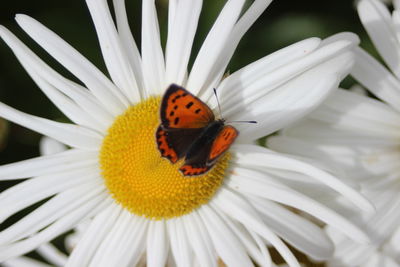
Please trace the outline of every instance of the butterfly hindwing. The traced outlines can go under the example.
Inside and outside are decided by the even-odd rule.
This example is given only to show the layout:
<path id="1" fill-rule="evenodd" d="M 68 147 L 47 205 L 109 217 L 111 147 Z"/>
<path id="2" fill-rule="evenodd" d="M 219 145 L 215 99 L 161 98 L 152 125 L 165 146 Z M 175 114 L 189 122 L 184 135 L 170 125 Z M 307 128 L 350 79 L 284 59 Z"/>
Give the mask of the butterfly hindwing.
<path id="1" fill-rule="evenodd" d="M 169 139 L 169 136 L 166 130 L 163 129 L 162 126 L 159 126 L 156 132 L 156 139 L 157 145 L 162 157 L 169 159 L 172 163 L 176 163 L 177 162 L 179 158 L 177 153 L 176 150 L 171 147 Z"/>
<path id="2" fill-rule="evenodd" d="M 235 128 L 229 125 L 225 125 L 215 138 L 212 145 L 208 155 L 207 164 L 208 165 L 213 165 L 218 158 L 227 150 L 228 150 L 231 145 L 237 137 L 239 133 Z"/>
<path id="3" fill-rule="evenodd" d="M 167 140 L 170 148 L 174 150 L 176 152 L 178 159 L 182 158 L 182 157 L 186 156 L 187 152 L 194 140 L 196 140 L 201 133 L 205 129 L 201 128 L 188 128 L 178 129 L 170 128 L 165 130 L 167 133 Z"/>
<path id="4" fill-rule="evenodd" d="M 181 87 L 172 83 L 166 91 L 162 100 L 160 112 L 161 118 L 161 123 L 164 128 L 204 128 L 211 122 L 215 120 L 213 112 L 205 103 L 182 87 Z"/>

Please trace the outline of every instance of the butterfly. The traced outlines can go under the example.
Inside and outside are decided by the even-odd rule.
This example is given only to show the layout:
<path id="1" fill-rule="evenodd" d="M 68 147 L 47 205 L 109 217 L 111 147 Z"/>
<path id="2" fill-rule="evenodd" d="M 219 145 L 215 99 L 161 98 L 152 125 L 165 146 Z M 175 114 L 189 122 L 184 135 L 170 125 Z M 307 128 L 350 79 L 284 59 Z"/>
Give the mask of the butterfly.
<path id="1" fill-rule="evenodd" d="M 225 125 L 225 119 L 216 119 L 213 112 L 204 102 L 186 90 L 186 89 L 175 84 L 171 84 L 167 89 L 161 101 L 160 114 L 160 118 L 161 122 L 156 131 L 156 139 L 157 145 L 162 157 L 168 159 L 171 163 L 175 163 L 180 159 L 185 158 L 184 163 L 179 169 L 184 176 L 194 176 L 203 174 L 210 170 L 215 164 L 220 156 L 226 152 L 237 137 L 239 133 L 233 126 Z"/>

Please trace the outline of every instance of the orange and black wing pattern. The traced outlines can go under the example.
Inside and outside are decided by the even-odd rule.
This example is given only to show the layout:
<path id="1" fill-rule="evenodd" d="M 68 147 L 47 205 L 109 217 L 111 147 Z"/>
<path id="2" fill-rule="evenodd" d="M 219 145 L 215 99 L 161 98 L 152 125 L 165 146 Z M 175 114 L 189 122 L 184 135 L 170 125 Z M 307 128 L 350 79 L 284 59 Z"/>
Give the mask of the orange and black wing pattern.
<path id="1" fill-rule="evenodd" d="M 239 133 L 233 126 L 227 125 L 222 128 L 222 129 L 216 137 L 211 147 L 211 149 L 209 153 L 207 161 L 207 165 L 213 165 L 218 158 L 227 150 L 228 150 L 237 137 Z"/>
<path id="2" fill-rule="evenodd" d="M 211 122 L 215 120 L 213 112 L 205 103 L 182 87 L 172 84 L 167 89 L 163 97 L 160 110 L 161 121 L 161 125 L 165 128 L 204 128 Z"/>

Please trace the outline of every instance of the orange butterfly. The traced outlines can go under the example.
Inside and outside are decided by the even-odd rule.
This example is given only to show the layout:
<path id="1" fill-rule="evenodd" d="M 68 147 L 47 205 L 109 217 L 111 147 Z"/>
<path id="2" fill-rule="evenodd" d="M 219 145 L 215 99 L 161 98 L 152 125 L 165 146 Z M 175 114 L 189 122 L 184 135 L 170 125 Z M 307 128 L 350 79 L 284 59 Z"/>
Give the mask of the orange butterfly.
<path id="1" fill-rule="evenodd" d="M 166 158 L 173 163 L 184 157 L 185 161 L 179 170 L 186 176 L 201 175 L 211 169 L 218 159 L 231 145 L 237 137 L 239 133 L 233 126 L 225 125 L 225 119 L 220 119 L 216 120 L 212 110 L 205 103 L 182 87 L 172 84 L 167 89 L 162 99 L 160 113 L 161 123 L 156 132 L 156 140 L 161 156 Z"/>

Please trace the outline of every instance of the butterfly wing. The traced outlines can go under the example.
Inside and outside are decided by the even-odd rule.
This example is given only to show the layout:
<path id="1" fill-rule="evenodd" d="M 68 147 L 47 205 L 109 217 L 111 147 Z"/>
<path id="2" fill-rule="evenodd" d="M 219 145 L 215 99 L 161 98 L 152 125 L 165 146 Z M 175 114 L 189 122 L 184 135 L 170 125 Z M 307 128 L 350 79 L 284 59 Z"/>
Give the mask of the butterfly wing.
<path id="1" fill-rule="evenodd" d="M 237 137 L 239 133 L 233 126 L 227 125 L 223 127 L 223 128 L 216 137 L 213 143 L 209 152 L 207 161 L 207 165 L 214 165 L 217 159 L 227 150 L 228 150 Z"/>
<path id="2" fill-rule="evenodd" d="M 204 128 L 172 129 L 165 129 L 160 125 L 156 133 L 156 138 L 158 147 L 162 157 L 169 159 L 172 163 L 176 163 L 180 158 L 184 157 L 192 142 L 200 135 Z"/>
<path id="3" fill-rule="evenodd" d="M 199 175 L 203 174 L 213 167 L 218 158 L 228 149 L 237 137 L 239 133 L 234 127 L 230 126 L 223 126 L 223 128 L 221 124 L 221 129 L 211 138 L 211 142 L 204 142 L 202 146 L 197 146 L 197 143 L 192 146 L 186 157 L 185 164 L 179 170 L 186 176 L 190 176 Z"/>
<path id="4" fill-rule="evenodd" d="M 161 124 L 165 129 L 172 128 L 176 128 L 180 129 L 185 128 L 204 128 L 211 122 L 215 120 L 213 112 L 205 103 L 182 87 L 181 87 L 172 83 L 166 91 L 163 97 L 160 110 Z"/>

